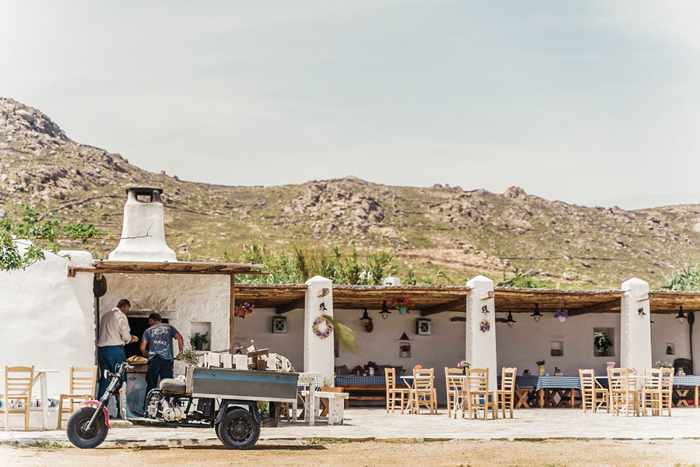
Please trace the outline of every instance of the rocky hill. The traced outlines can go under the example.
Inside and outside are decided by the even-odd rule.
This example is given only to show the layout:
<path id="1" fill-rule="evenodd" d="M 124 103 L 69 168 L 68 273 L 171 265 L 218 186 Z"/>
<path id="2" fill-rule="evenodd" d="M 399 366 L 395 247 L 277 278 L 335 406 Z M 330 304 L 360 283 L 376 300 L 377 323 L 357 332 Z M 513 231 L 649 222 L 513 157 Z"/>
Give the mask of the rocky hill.
<path id="1" fill-rule="evenodd" d="M 164 173 L 150 173 L 131 164 L 121 155 L 72 141 L 59 126 L 40 111 L 8 98 L 0 98 L 0 216 L 26 203 L 69 220 L 93 222 L 107 235 L 89 247 L 96 255 L 104 255 L 118 243 L 125 187 L 129 185 L 151 185 L 165 188 L 166 219 L 169 242 L 181 259 L 237 259 L 244 244 L 259 241 L 277 249 L 293 244 L 319 244 L 344 247 L 353 243 L 360 249 L 391 249 L 401 262 L 412 265 L 419 271 L 440 270 L 456 284 L 477 273 L 484 273 L 498 280 L 517 269 L 532 271 L 560 286 L 617 287 L 623 279 L 636 274 L 658 287 L 674 269 L 700 262 L 700 205 L 686 205 L 639 210 L 587 207 L 547 200 L 514 187 L 500 193 L 438 185 L 429 188 L 386 186 L 350 177 L 274 187 L 231 187 L 184 181 Z"/>

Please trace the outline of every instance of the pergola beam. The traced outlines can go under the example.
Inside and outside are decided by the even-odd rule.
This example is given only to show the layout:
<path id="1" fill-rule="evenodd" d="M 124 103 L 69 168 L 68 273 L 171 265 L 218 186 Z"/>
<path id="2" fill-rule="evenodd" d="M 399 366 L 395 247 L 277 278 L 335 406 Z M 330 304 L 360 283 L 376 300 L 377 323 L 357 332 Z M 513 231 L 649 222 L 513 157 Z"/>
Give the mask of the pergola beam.
<path id="1" fill-rule="evenodd" d="M 305 306 L 305 297 L 303 297 L 280 305 L 276 307 L 276 314 L 284 314 L 296 309 L 303 309 Z"/>
<path id="2" fill-rule="evenodd" d="M 466 296 L 450 302 L 439 304 L 427 306 L 420 309 L 420 316 L 428 316 L 439 313 L 443 312 L 454 311 L 461 311 L 465 310 L 466 306 Z"/>

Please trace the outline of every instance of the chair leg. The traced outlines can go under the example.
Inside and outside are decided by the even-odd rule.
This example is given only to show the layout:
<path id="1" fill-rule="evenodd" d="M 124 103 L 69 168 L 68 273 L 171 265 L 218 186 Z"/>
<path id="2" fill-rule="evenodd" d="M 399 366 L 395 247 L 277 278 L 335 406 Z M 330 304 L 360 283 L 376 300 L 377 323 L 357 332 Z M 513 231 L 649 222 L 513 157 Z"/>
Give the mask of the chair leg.
<path id="1" fill-rule="evenodd" d="M 30 404 L 28 399 L 27 398 L 27 403 L 25 404 L 24 415 L 24 429 L 25 431 L 29 431 L 29 424 L 30 408 Z"/>
<path id="2" fill-rule="evenodd" d="M 57 421 L 57 430 L 61 430 L 62 423 L 63 403 L 63 396 L 62 394 L 59 398 L 58 411 L 57 416 L 58 414 Z"/>

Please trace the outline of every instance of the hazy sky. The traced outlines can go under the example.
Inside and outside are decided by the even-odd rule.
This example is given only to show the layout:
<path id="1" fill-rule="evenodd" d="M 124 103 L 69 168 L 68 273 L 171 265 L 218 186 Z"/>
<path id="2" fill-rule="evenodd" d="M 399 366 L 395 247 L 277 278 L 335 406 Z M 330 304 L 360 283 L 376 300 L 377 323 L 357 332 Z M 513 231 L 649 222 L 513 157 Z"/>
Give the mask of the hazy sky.
<path id="1" fill-rule="evenodd" d="M 0 93 L 46 111 L 75 140 L 120 153 L 139 166 L 193 180 L 226 184 L 269 185 L 353 175 L 381 183 L 420 185 L 440 183 L 500 191 L 517 184 L 529 192 L 572 202 L 630 207 L 700 201 L 698 116 L 700 93 L 700 0 L 502 1 L 415 1 L 411 0 L 154 2 L 0 0 Z"/>

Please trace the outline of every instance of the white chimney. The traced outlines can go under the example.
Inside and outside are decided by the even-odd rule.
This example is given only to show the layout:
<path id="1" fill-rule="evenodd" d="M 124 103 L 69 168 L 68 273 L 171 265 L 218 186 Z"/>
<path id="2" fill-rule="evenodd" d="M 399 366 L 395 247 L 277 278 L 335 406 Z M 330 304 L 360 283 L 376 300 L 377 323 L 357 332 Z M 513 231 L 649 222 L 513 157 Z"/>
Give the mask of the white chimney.
<path id="1" fill-rule="evenodd" d="M 162 189 L 146 187 L 132 187 L 127 189 L 127 200 L 124 207 L 123 225 L 121 238 L 117 248 L 110 253 L 108 259 L 116 261 L 137 261 L 170 262 L 177 261 L 175 253 L 167 244 L 165 240 L 164 223 L 164 207 L 161 201 Z"/>

